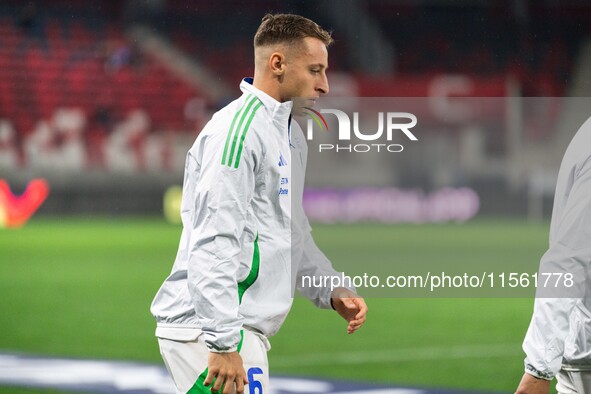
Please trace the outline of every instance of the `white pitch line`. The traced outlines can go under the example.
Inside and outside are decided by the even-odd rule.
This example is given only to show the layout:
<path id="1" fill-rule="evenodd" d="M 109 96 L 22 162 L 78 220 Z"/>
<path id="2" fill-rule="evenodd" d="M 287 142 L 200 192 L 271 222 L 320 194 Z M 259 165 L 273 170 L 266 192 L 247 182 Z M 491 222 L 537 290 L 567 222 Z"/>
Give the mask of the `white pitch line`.
<path id="1" fill-rule="evenodd" d="M 421 389 L 395 388 L 394 388 L 392 389 L 370 389 L 366 391 L 357 391 L 335 392 L 331 394 L 427 394 L 431 393 Z"/>
<path id="2" fill-rule="evenodd" d="M 289 356 L 271 357 L 271 365 L 275 367 L 288 367 L 318 365 L 354 364 L 407 362 L 412 361 L 458 359 L 507 357 L 522 354 L 521 344 L 482 344 L 478 345 L 466 345 L 398 349 L 369 351 L 331 352 Z"/>

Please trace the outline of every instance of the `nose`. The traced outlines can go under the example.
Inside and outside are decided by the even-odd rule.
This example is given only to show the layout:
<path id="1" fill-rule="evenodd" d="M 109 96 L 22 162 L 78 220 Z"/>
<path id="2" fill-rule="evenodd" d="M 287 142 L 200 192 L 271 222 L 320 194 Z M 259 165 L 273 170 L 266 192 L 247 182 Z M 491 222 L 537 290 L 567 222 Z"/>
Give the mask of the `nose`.
<path id="1" fill-rule="evenodd" d="M 329 92 L 329 85 L 327 77 L 325 73 L 324 72 L 320 82 L 316 88 L 316 91 L 324 95 L 328 94 Z"/>

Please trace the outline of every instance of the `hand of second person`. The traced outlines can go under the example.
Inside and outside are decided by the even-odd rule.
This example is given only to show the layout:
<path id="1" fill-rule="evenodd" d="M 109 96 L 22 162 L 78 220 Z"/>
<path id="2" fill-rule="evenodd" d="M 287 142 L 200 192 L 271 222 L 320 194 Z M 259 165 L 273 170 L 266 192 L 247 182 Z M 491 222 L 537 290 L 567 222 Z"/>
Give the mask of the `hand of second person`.
<path id="1" fill-rule="evenodd" d="M 538 378 L 535 377 L 525 372 L 515 393 L 516 394 L 548 394 L 550 390 L 550 381 Z"/>

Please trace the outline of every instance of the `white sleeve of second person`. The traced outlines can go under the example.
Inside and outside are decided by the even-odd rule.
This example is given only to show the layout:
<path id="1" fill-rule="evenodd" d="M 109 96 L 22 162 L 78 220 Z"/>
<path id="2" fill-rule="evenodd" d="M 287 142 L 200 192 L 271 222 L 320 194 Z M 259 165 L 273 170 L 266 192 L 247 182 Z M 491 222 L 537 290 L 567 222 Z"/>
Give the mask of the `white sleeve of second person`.
<path id="1" fill-rule="evenodd" d="M 243 320 L 238 311 L 239 305 L 237 282 L 237 273 L 241 248 L 241 240 L 246 223 L 248 209 L 253 196 L 255 184 L 254 173 L 254 161 L 245 143 L 238 167 L 221 164 L 221 153 L 224 147 L 218 136 L 214 136 L 202 142 L 200 172 L 193 192 L 195 209 L 190 237 L 190 255 L 188 265 L 188 284 L 194 307 L 208 347 L 212 352 L 234 352 L 239 342 Z M 197 166 L 196 158 L 189 157 L 188 170 Z"/>
<path id="2" fill-rule="evenodd" d="M 549 248 L 542 258 L 540 265 L 540 272 L 553 272 L 567 274 L 573 274 L 575 280 L 588 280 L 589 270 L 589 258 L 591 254 L 591 167 L 590 163 L 585 163 L 579 171 L 574 175 L 575 179 L 561 216 L 553 219 L 560 221 Z M 526 354 L 525 365 L 525 371 L 535 377 L 551 380 L 560 370 L 565 347 L 565 341 L 569 333 L 570 317 L 574 307 L 582 295 L 577 294 L 570 297 L 566 294 L 556 295 L 563 298 L 540 298 L 540 286 L 544 280 L 541 276 L 538 281 L 538 294 L 535 302 L 533 316 L 523 344 L 523 348 Z M 588 288 L 588 282 L 580 285 Z"/>

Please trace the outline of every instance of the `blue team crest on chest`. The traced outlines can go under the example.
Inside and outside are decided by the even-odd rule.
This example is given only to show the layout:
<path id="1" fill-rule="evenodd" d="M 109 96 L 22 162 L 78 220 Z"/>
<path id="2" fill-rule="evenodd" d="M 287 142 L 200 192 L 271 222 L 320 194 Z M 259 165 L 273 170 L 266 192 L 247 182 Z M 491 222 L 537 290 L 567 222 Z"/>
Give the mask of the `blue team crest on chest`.
<path id="1" fill-rule="evenodd" d="M 279 167 L 286 166 L 288 164 L 284 157 L 283 156 L 281 152 L 280 155 L 278 165 Z"/>

